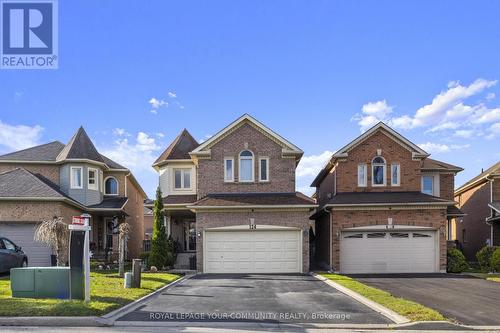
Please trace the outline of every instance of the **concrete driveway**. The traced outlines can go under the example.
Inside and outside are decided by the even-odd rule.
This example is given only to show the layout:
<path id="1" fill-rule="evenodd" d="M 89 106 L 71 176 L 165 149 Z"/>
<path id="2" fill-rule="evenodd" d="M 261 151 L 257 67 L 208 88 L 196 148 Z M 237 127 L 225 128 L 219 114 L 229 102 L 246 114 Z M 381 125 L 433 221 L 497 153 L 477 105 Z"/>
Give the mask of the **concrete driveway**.
<path id="1" fill-rule="evenodd" d="M 392 275 L 350 275 L 354 278 L 366 284 L 389 292 L 394 295 L 415 301 L 440 312 L 448 318 L 453 319 L 462 324 L 471 325 L 500 325 L 500 283 L 467 276 L 444 274 L 396 274 Z"/>
<path id="2" fill-rule="evenodd" d="M 147 303 L 134 311 L 123 316 L 118 321 L 225 322 L 279 323 L 355 324 L 361 323 L 380 324 L 392 323 L 391 321 L 362 304 L 309 275 L 197 275 L 174 286 L 147 301 Z"/>

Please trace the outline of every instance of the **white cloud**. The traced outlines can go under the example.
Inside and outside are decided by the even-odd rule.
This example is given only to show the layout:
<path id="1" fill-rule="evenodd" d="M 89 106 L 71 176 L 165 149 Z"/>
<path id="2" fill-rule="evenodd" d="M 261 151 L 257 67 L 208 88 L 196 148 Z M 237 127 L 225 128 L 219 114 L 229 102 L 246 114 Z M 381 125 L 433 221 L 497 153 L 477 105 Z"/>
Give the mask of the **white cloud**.
<path id="1" fill-rule="evenodd" d="M 428 153 L 432 154 L 435 153 L 447 153 L 455 150 L 459 150 L 464 149 L 470 147 L 470 145 L 469 144 L 461 145 L 450 145 L 438 143 L 429 142 L 417 145 Z"/>
<path id="2" fill-rule="evenodd" d="M 469 138 L 473 136 L 474 132 L 474 130 L 457 130 L 456 132 L 455 130 L 454 136 L 464 138 Z"/>
<path id="3" fill-rule="evenodd" d="M 126 129 L 120 128 L 116 128 L 112 130 L 113 135 L 118 136 L 129 136 L 131 135 L 124 130 Z"/>
<path id="4" fill-rule="evenodd" d="M 357 120 L 360 127 L 363 132 L 376 124 L 380 121 L 385 121 L 392 112 L 392 106 L 389 106 L 385 100 L 374 102 L 370 102 L 362 106 L 362 115 L 354 115 L 353 120 Z"/>
<path id="5" fill-rule="evenodd" d="M 296 170 L 297 190 L 311 196 L 312 192 L 313 194 L 314 189 L 310 187 L 311 182 L 312 182 L 319 172 L 326 164 L 333 154 L 333 151 L 324 151 L 322 154 L 316 155 L 303 156 Z"/>
<path id="6" fill-rule="evenodd" d="M 140 174 L 145 171 L 154 172 L 151 166 L 159 154 L 157 152 L 161 147 L 156 143 L 155 139 L 144 132 L 138 132 L 134 140 L 130 140 L 126 138 L 121 138 L 114 141 L 112 145 L 107 147 L 100 147 L 99 151 L 104 155 L 129 168 L 133 171 L 134 174 Z"/>
<path id="7" fill-rule="evenodd" d="M 157 132 L 159 133 L 156 133 L 156 136 L 159 138 L 164 138 L 165 136 L 165 134 L 161 132 Z"/>
<path id="8" fill-rule="evenodd" d="M 158 100 L 157 98 L 153 97 L 148 102 L 154 109 L 158 109 L 159 107 L 166 106 L 164 107 L 168 106 L 168 102 L 167 102 L 163 100 Z"/>
<path id="9" fill-rule="evenodd" d="M 490 126 L 490 127 L 488 130 L 489 134 L 485 137 L 488 139 L 492 139 L 498 136 L 500 136 L 500 122 L 497 122 Z"/>
<path id="10" fill-rule="evenodd" d="M 168 92 L 168 96 L 171 98 L 176 98 L 177 96 L 178 95 L 174 92 Z"/>
<path id="11" fill-rule="evenodd" d="M 491 93 L 493 92 L 489 93 L 486 95 L 486 99 L 488 100 L 492 100 L 495 99 L 496 96 L 495 93 Z"/>
<path id="12" fill-rule="evenodd" d="M 25 125 L 11 125 L 0 121 L 0 145 L 5 147 L 9 151 L 14 151 L 23 149 L 34 146 L 39 144 L 39 140 L 41 136 L 43 129 L 41 126 L 37 125 L 33 126 L 33 127 Z"/>

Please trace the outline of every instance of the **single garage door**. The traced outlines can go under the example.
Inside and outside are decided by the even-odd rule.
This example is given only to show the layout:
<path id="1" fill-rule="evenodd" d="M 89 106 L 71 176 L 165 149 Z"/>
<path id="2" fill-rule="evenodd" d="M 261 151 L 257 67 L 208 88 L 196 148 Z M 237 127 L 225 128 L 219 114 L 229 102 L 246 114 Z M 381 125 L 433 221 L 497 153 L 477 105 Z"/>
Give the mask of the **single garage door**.
<path id="1" fill-rule="evenodd" d="M 204 249 L 204 271 L 207 273 L 301 273 L 302 267 L 301 231 L 293 230 L 280 231 L 270 230 L 262 231 L 254 230 L 246 231 L 207 231 L 205 234 Z"/>
<path id="2" fill-rule="evenodd" d="M 436 249 L 437 237 L 435 231 L 401 231 L 381 232 L 372 231 L 368 232 L 343 232 L 341 239 L 341 273 L 425 273 L 437 271 L 437 258 Z"/>
<path id="3" fill-rule="evenodd" d="M 50 266 L 51 262 L 50 261 L 51 249 L 42 244 L 33 240 L 35 228 L 35 224 L 31 223 L 23 224 L 8 224 L 0 223 L 0 236 L 5 237 L 13 241 L 17 245 L 22 247 L 22 249 L 28 258 L 28 265 L 32 267 L 37 267 Z"/>

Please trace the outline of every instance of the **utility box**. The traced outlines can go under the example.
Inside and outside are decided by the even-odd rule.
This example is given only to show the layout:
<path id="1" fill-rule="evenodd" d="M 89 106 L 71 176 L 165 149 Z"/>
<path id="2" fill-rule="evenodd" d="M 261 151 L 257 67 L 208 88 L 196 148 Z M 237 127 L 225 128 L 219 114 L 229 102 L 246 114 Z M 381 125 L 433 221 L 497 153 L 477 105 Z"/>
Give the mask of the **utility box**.
<path id="1" fill-rule="evenodd" d="M 11 283 L 12 297 L 35 298 L 35 268 L 14 268 L 10 270 L 10 279 Z"/>
<path id="2" fill-rule="evenodd" d="M 42 268 L 35 268 L 35 298 L 46 298 L 69 299 L 69 283 L 70 267 L 44 267 Z"/>
<path id="3" fill-rule="evenodd" d="M 44 298 L 69 299 L 69 267 L 30 267 L 28 268 L 15 268 L 10 271 L 11 288 L 13 297 L 34 298 Z"/>

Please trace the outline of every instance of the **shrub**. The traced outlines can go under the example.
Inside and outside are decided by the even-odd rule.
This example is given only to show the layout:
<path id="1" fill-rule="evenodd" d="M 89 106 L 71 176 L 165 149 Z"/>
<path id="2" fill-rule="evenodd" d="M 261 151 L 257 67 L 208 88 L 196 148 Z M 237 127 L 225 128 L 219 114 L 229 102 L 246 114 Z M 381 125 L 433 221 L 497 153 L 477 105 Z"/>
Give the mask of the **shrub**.
<path id="1" fill-rule="evenodd" d="M 142 261 L 143 262 L 143 266 L 147 268 L 149 267 L 149 261 L 150 253 L 149 251 L 147 252 L 142 252 L 139 257 Z"/>
<path id="2" fill-rule="evenodd" d="M 167 247 L 168 243 L 163 218 L 163 210 L 162 193 L 160 187 L 158 186 L 156 194 L 156 198 L 153 211 L 154 216 L 153 227 L 153 233 L 151 243 L 151 252 L 149 258 L 149 264 L 160 268 L 166 266 L 167 262 L 167 255 L 168 251 Z"/>
<path id="3" fill-rule="evenodd" d="M 455 248 L 453 248 L 448 250 L 447 255 L 447 271 L 451 273 L 459 273 L 464 271 L 468 269 L 469 267 L 464 256 L 461 251 Z"/>
<path id="4" fill-rule="evenodd" d="M 480 266 L 481 270 L 485 272 L 490 272 L 491 270 L 491 258 L 493 253 L 495 249 L 494 248 L 489 246 L 485 246 L 480 250 L 476 253 L 476 257 Z"/>
<path id="5" fill-rule="evenodd" d="M 496 272 L 500 272 L 500 247 L 499 247 L 495 249 L 491 257 L 491 266 L 492 270 Z"/>

